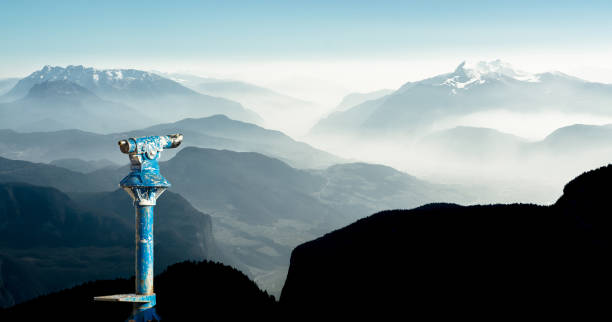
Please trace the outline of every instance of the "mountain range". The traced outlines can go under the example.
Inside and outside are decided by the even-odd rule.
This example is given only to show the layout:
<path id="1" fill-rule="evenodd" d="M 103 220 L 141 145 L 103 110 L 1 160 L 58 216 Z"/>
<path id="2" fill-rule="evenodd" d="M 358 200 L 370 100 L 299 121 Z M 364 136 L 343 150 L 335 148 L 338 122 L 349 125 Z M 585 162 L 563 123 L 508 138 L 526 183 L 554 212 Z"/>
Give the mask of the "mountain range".
<path id="1" fill-rule="evenodd" d="M 405 148 L 418 152 L 421 158 L 429 162 L 425 167 L 438 169 L 438 177 L 463 176 L 467 181 L 471 177 L 486 176 L 498 179 L 524 178 L 525 182 L 532 181 L 531 187 L 538 183 L 551 184 L 554 190 L 542 191 L 542 196 L 532 200 L 543 202 L 554 202 L 563 184 L 586 168 L 592 168 L 609 161 L 612 150 L 612 125 L 593 125 L 575 124 L 557 129 L 542 139 L 535 141 L 528 140 L 492 129 L 472 127 L 459 127 L 433 132 L 416 141 L 416 143 Z M 413 170 L 418 172 L 415 166 Z"/>
<path id="2" fill-rule="evenodd" d="M 321 106 L 312 102 L 286 95 L 265 87 L 237 80 L 208 78 L 185 74 L 161 74 L 200 93 L 236 101 L 254 111 L 263 118 L 263 121 L 257 124 L 276 129 L 293 136 L 302 136 L 318 119 L 323 111 Z"/>
<path id="3" fill-rule="evenodd" d="M 261 122 L 261 118 L 255 113 L 246 109 L 239 103 L 225 99 L 201 94 L 185 87 L 174 81 L 149 72 L 130 69 L 113 69 L 101 70 L 72 65 L 65 67 L 56 67 L 46 66 L 22 79 L 8 92 L 0 98 L 3 102 L 13 102 L 27 97 L 30 92 L 36 85 L 59 82 L 69 83 L 89 91 L 103 100 L 124 104 L 138 111 L 143 119 L 131 118 L 125 121 L 139 122 L 140 126 L 145 126 L 165 121 L 174 121 L 188 117 L 200 117 L 218 114 L 224 114 L 232 118 L 253 122 Z M 42 108 L 43 102 L 28 102 L 29 108 Z M 78 109 L 74 106 L 68 102 L 64 102 L 65 108 Z M 63 91 L 64 96 L 70 96 L 68 91 Z M 71 93 L 82 93 L 84 90 L 78 90 Z M 51 91 L 46 94 L 54 94 L 58 91 Z M 53 120 L 62 123 L 62 119 Z M 38 98 L 45 99 L 44 94 Z M 75 128 L 74 124 L 68 124 Z"/>
<path id="4" fill-rule="evenodd" d="M 466 316 L 477 318 L 535 316 L 590 318 L 605 315 L 610 297 L 606 292 L 612 284 L 609 274 L 612 262 L 607 258 L 612 242 L 609 233 L 612 221 L 607 215 L 608 183 L 612 178 L 612 164 L 580 175 L 566 185 L 562 197 L 550 207 L 530 204 L 460 206 L 455 204 L 435 203 L 408 210 L 392 210 L 380 212 L 296 247 L 292 253 L 289 274 L 278 303 L 236 270 L 226 266 L 209 262 L 185 262 L 173 265 L 156 277 L 156 292 L 159 298 L 158 311 L 164 318 L 186 320 L 199 316 L 202 311 L 192 309 L 204 300 L 215 305 L 219 317 L 247 315 L 275 319 L 300 312 L 300 318 L 317 317 L 324 311 L 327 317 L 353 317 L 375 314 L 382 318 L 404 316 L 408 318 Z M 109 320 L 129 315 L 129 307 L 93 302 L 91 296 L 131 291 L 133 280 L 117 279 L 91 282 L 52 294 L 0 311 L 0 318 L 25 319 L 43 314 L 62 314 L 67 321 L 81 320 L 84 313 L 96 313 L 92 319 Z M 18 271 L 22 274 L 30 273 L 27 268 L 3 259 L 0 275 L 7 281 Z M 32 195 L 48 195 L 47 187 Z M 244 310 L 225 311 L 238 306 Z"/>
<path id="5" fill-rule="evenodd" d="M 432 184 L 384 166 L 365 164 L 346 164 L 336 165 L 324 170 L 302 170 L 293 168 L 280 161 L 260 154 L 196 148 L 184 148 L 172 159 L 160 165 L 169 181 L 177 183 L 172 190 L 184 196 L 197 208 L 213 217 L 215 233 L 218 242 L 228 247 L 223 250 L 248 266 L 257 283 L 274 294 L 279 291 L 285 276 L 291 249 L 300 243 L 352 222 L 374 211 L 395 207 L 408 208 L 435 201 L 452 200 L 459 202 L 470 202 L 474 200 L 471 194 L 462 192 L 459 187 Z M 108 173 L 102 177 L 112 178 L 112 174 Z"/>
<path id="6" fill-rule="evenodd" d="M 382 89 L 376 91 L 364 93 L 352 93 L 345 96 L 335 109 L 335 111 L 339 112 L 344 111 L 353 107 L 361 104 L 367 101 L 374 100 L 378 99 L 384 96 L 391 94 L 395 90 L 387 89 Z"/>
<path id="7" fill-rule="evenodd" d="M 266 119 L 266 114 L 283 111 L 288 109 L 293 110 L 297 108 L 311 108 L 314 104 L 310 102 L 289 96 L 261 86 L 242 81 L 227 79 L 221 79 L 174 73 L 168 74 L 160 74 L 177 82 L 182 85 L 200 93 L 217 97 L 221 97 L 238 102 L 245 106 L 249 106 L 257 113 Z"/>
<path id="8" fill-rule="evenodd" d="M 263 287 L 273 293 L 278 294 L 285 276 L 291 249 L 300 243 L 347 224 L 372 212 L 395 207 L 413 207 L 429 202 L 448 200 L 459 202 L 473 202 L 472 194 L 462 192 L 460 187 L 431 184 L 388 167 L 361 163 L 335 165 L 323 170 L 302 170 L 294 168 L 279 160 L 255 153 L 185 147 L 169 160 L 160 164 L 164 176 L 174 184 L 171 190 L 182 195 L 201 211 L 212 215 L 216 240 L 226 255 L 239 265 Z M 101 169 L 85 174 L 51 165 L 4 159 L 0 160 L 0 182 L 21 182 L 55 187 L 67 192 L 84 191 L 114 191 L 121 179 L 129 170 L 127 166 Z M 110 207 L 102 203 L 102 209 Z"/>
<path id="9" fill-rule="evenodd" d="M 4 78 L 0 79 L 0 96 L 3 95 L 12 89 L 15 85 L 20 79 L 18 78 Z"/>
<path id="10" fill-rule="evenodd" d="M 43 161 L 48 162 L 61 159 L 80 159 L 86 161 L 108 160 L 118 164 L 126 164 L 128 159 L 117 150 L 116 142 L 124 138 L 151 135 L 158 135 L 162 133 L 183 133 L 186 139 L 182 146 L 177 149 L 165 151 L 162 155 L 164 159 L 168 159 L 184 146 L 192 146 L 240 151 L 250 151 L 263 153 L 280 159 L 296 167 L 303 168 L 323 168 L 345 160 L 301 142 L 296 141 L 281 132 L 264 129 L 253 124 L 232 120 L 222 115 L 217 115 L 206 118 L 192 119 L 185 119 L 177 122 L 160 124 L 138 130 L 116 133 L 105 135 L 77 130 L 65 130 L 49 132 L 41 132 L 21 133 L 10 130 L 0 130 L 0 156 L 37 162 Z M 67 167 L 75 162 L 68 164 L 64 163 Z"/>
<path id="11" fill-rule="evenodd" d="M 347 134 L 363 137 L 377 136 L 418 135 L 430 130 L 435 123 L 442 120 L 485 111 L 502 110 L 520 113 L 555 112 L 612 116 L 609 106 L 612 102 L 612 85 L 589 82 L 558 72 L 531 74 L 512 69 L 510 65 L 497 60 L 490 62 L 480 62 L 470 69 L 463 62 L 452 72 L 413 82 L 408 82 L 392 93 L 375 100 L 364 102 L 347 110 L 334 113 L 317 123 L 310 132 L 314 135 Z"/>
<path id="12" fill-rule="evenodd" d="M 597 125 L 575 124 L 557 129 L 542 139 L 535 141 L 529 141 L 520 137 L 488 128 L 484 128 L 461 126 L 445 130 L 436 131 L 417 141 L 421 148 L 429 147 L 443 150 L 450 155 L 484 159 L 491 161 L 495 158 L 519 157 L 527 160 L 530 156 L 547 154 L 553 157 L 567 157 L 577 154 L 586 154 L 605 151 L 610 148 L 609 144 L 612 140 L 612 125 Z"/>
<path id="13" fill-rule="evenodd" d="M 34 84 L 24 97 L 9 103 L 0 104 L 0 127 L 22 131 L 51 131 L 69 129 L 77 129 L 105 133 L 113 131 L 119 131 L 133 128 L 143 123 L 148 124 L 152 123 L 153 119 L 124 104 L 102 99 L 87 89 L 67 80 L 56 80 Z"/>

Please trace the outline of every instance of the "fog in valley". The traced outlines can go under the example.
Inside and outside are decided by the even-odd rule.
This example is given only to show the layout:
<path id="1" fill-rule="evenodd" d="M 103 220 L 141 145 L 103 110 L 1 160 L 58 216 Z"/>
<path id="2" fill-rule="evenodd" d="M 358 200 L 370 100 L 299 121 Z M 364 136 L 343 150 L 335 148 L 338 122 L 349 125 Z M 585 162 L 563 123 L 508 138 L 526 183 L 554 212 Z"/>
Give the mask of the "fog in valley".
<path id="1" fill-rule="evenodd" d="M 317 69 L 311 64 L 290 66 L 254 81 L 253 75 L 217 71 L 205 75 L 201 70 L 103 69 L 93 66 L 45 66 L 21 78 L 5 78 L 0 89 L 0 162 L 0 182 L 21 182 L 57 188 L 78 203 L 99 194 L 111 194 L 128 170 L 128 159 L 116 149 L 116 142 L 122 138 L 182 132 L 186 141 L 177 149 L 163 152 L 161 170 L 173 184 L 171 190 L 186 199 L 172 197 L 176 204 L 187 203 L 211 219 L 211 225 L 190 217 L 186 223 L 208 228 L 204 238 L 192 241 L 161 239 L 165 244 L 200 243 L 191 253 L 161 259 L 162 263 L 197 257 L 219 260 L 242 270 L 264 289 L 278 297 L 283 286 L 293 247 L 384 209 L 408 209 L 436 201 L 463 204 L 523 203 L 552 204 L 562 195 L 564 184 L 583 172 L 607 164 L 612 153 L 612 85 L 588 80 L 553 70 L 533 73 L 517 69 L 508 62 L 495 59 L 486 61 L 458 62 L 443 72 L 434 67 L 427 75 L 422 69 L 406 76 L 398 72 L 388 79 L 376 79 L 383 71 L 367 74 L 367 63 L 359 80 L 345 68 L 323 74 L 325 63 Z M 11 251 L 8 258 L 19 263 L 24 253 Z M 113 277 L 114 271 L 96 271 L 96 278 Z M 114 194 L 95 197 L 113 200 L 120 195 Z M 334 80 L 343 71 L 349 73 Z"/>

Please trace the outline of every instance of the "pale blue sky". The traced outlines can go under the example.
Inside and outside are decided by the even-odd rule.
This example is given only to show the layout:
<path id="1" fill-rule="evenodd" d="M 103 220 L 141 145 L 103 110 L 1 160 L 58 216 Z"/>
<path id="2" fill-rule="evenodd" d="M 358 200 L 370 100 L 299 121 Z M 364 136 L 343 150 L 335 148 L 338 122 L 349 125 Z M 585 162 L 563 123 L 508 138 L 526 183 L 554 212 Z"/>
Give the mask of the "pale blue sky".
<path id="1" fill-rule="evenodd" d="M 407 59 L 443 58 L 454 64 L 463 59 L 478 57 L 520 56 L 526 53 L 543 56 L 549 53 L 556 55 L 608 54 L 612 44 L 612 1 L 503 1 L 448 1 L 124 1 L 4 1 L 0 1 L 0 77 L 15 75 L 22 76 L 46 64 L 56 65 L 79 64 L 106 67 L 148 67 L 152 69 L 184 69 L 191 65 L 213 61 L 231 62 L 292 61 L 396 61 Z"/>

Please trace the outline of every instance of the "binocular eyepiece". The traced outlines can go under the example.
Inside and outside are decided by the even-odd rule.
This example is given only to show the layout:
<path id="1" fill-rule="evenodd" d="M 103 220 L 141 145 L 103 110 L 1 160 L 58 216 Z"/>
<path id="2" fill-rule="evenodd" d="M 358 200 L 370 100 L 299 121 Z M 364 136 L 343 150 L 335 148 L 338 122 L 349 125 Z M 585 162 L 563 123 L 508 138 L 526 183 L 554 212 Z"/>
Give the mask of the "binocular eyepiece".
<path id="1" fill-rule="evenodd" d="M 120 140 L 118 143 L 121 152 L 128 154 L 146 154 L 151 159 L 155 158 L 163 149 L 174 148 L 178 147 L 181 143 L 183 139 L 183 134 L 170 134 L 172 135 L 158 136 L 150 136 L 138 138 L 131 138 L 124 140 Z"/>

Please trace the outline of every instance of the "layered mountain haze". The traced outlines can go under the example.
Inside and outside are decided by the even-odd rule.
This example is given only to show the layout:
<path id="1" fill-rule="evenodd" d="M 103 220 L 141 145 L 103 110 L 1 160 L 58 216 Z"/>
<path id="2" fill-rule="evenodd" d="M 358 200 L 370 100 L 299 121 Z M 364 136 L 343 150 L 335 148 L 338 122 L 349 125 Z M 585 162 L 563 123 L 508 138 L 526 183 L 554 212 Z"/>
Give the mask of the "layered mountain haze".
<path id="1" fill-rule="evenodd" d="M 493 129 L 461 126 L 450 129 L 441 131 L 437 131 L 424 137 L 418 141 L 419 150 L 434 150 L 438 158 L 442 159 L 451 157 L 455 163 L 458 158 L 468 162 L 493 162 L 507 159 L 509 157 L 514 157 L 524 149 L 527 145 L 528 141 L 520 137 L 498 131 Z"/>
<path id="2" fill-rule="evenodd" d="M 76 172 L 57 166 L 41 163 L 34 163 L 25 161 L 8 159 L 0 157 L 0 182 L 5 183 L 13 183 L 17 182 L 40 186 L 52 187 L 67 192 L 86 192 L 109 191 L 116 189 L 117 185 L 116 181 L 111 181 L 103 176 L 93 177 L 80 172 Z"/>
<path id="3" fill-rule="evenodd" d="M 173 121 L 188 117 L 200 117 L 218 114 L 224 114 L 236 119 L 254 122 L 261 122 L 261 118 L 253 112 L 246 109 L 238 103 L 225 99 L 201 94 L 185 87 L 174 81 L 149 72 L 130 69 L 117 69 L 99 70 L 91 67 L 75 66 L 70 65 L 64 68 L 47 66 L 40 70 L 19 81 L 11 90 L 1 98 L 5 101 L 18 100 L 24 98 L 35 85 L 52 81 L 61 81 L 73 83 L 90 91 L 103 99 L 125 104 L 139 111 L 145 118 L 140 122 L 140 126 L 153 124 L 154 122 Z"/>
<path id="4" fill-rule="evenodd" d="M 153 120 L 124 104 L 103 100 L 87 89 L 72 82 L 64 80 L 54 80 L 35 84 L 29 89 L 26 96 L 13 102 L 0 104 L 0 127 L 23 131 L 50 131 L 68 129 L 79 129 L 105 133 L 124 130 L 132 128 L 141 122 L 149 123 Z"/>
<path id="5" fill-rule="evenodd" d="M 250 274 L 259 285 L 273 294 L 279 294 L 285 276 L 291 249 L 298 244 L 358 219 L 375 209 L 402 208 L 412 207 L 429 202 L 444 200 L 469 203 L 475 200 L 471 194 L 462 192 L 459 187 L 434 185 L 384 166 L 361 164 L 336 165 L 325 170 L 314 170 L 306 171 L 292 168 L 280 161 L 255 153 L 244 153 L 194 148 L 185 148 L 169 161 L 161 164 L 169 181 L 182 183 L 174 186 L 173 190 L 183 195 L 202 211 L 211 214 L 214 220 L 215 238 L 225 246 L 226 252 L 249 267 Z"/>
<path id="6" fill-rule="evenodd" d="M 392 93 L 372 102 L 365 102 L 346 111 L 334 113 L 317 124 L 312 130 L 312 134 L 345 134 L 367 136 L 419 135 L 424 131 L 431 130 L 437 122 L 485 111 L 503 110 L 517 113 L 558 112 L 581 114 L 585 113 L 608 117 L 612 116 L 609 106 L 612 102 L 612 85 L 589 82 L 557 72 L 551 73 L 530 74 L 512 69 L 509 64 L 497 60 L 490 62 L 480 62 L 471 68 L 462 63 L 453 72 L 414 82 L 408 82 Z"/>
<path id="7" fill-rule="evenodd" d="M 297 168 L 321 168 L 346 161 L 346 160 L 321 150 L 315 148 L 305 143 L 294 140 L 282 132 L 262 128 L 253 124 L 232 120 L 221 114 L 207 118 L 197 119 L 186 119 L 173 123 L 156 125 L 142 131 L 152 132 L 158 131 L 173 133 L 192 133 L 196 134 L 189 142 L 190 146 L 206 147 L 218 149 L 227 149 L 242 152 L 257 152 L 277 158 Z M 218 138 L 218 143 L 210 142 L 210 138 Z"/>
<path id="8" fill-rule="evenodd" d="M 512 185 L 523 186 L 522 190 L 539 187 L 536 191 L 529 192 L 532 196 L 507 194 L 508 199 L 492 199 L 488 202 L 507 202 L 521 200 L 529 200 L 533 202 L 548 203 L 552 202 L 560 195 L 560 187 L 566 182 L 586 168 L 591 168 L 609 161 L 612 150 L 612 127 L 608 125 L 582 125 L 578 124 L 557 129 L 542 140 L 532 141 L 492 129 L 469 127 L 460 127 L 434 132 L 422 138 L 408 148 L 418 152 L 423 162 L 414 162 L 410 164 L 414 171 L 433 180 L 455 180 L 465 183 L 467 177 L 478 178 L 482 184 L 488 183 L 493 186 L 508 186 L 502 190 L 508 190 Z"/>
<path id="9" fill-rule="evenodd" d="M 346 110 L 335 112 L 320 121 L 311 131 L 306 141 L 341 156 L 373 163 L 385 164 L 435 182 L 459 184 L 472 187 L 474 191 L 488 191 L 488 202 L 528 201 L 542 203 L 552 203 L 560 194 L 563 183 L 585 170 L 607 161 L 610 151 L 604 124 L 612 123 L 612 85 L 587 81 L 558 72 L 530 73 L 521 71 L 500 60 L 471 64 L 461 63 L 454 71 L 418 81 L 408 82 L 392 93 L 376 99 L 367 101 Z M 570 126 L 575 126 L 576 139 L 560 134 L 557 143 L 551 142 L 557 135 L 552 132 L 569 132 Z M 590 124 L 586 128 L 576 124 Z M 550 144 L 558 146 L 551 149 Z"/>
<path id="10" fill-rule="evenodd" d="M 81 159 L 75 158 L 67 158 L 63 159 L 52 160 L 49 164 L 53 165 L 77 172 L 85 173 L 89 173 L 98 170 L 108 168 L 115 168 L 119 167 L 119 165 L 109 160 L 105 159 L 86 161 Z"/>
<path id="11" fill-rule="evenodd" d="M 76 130 L 66 130 L 50 132 L 41 132 L 21 133 L 10 130 L 0 130 L 0 156 L 36 162 L 50 162 L 63 159 L 77 159 L 96 162 L 103 160 L 107 160 L 117 164 L 127 164 L 127 158 L 117 150 L 116 141 L 129 137 L 136 137 L 166 133 L 183 133 L 187 138 L 186 142 L 177 149 L 167 150 L 161 155 L 164 160 L 168 159 L 185 146 L 193 146 L 220 149 L 226 149 L 243 152 L 258 152 L 278 158 L 298 168 L 323 168 L 346 160 L 343 159 L 304 143 L 296 141 L 281 132 L 270 130 L 248 123 L 232 120 L 222 115 L 216 115 L 207 118 L 187 119 L 172 123 L 159 124 L 139 130 L 104 135 Z"/>
<path id="12" fill-rule="evenodd" d="M 300 170 L 262 154 L 186 147 L 169 160 L 160 164 L 165 177 L 173 184 L 172 191 L 182 194 L 198 209 L 213 216 L 215 237 L 228 260 L 248 274 L 262 287 L 274 294 L 279 294 L 287 270 L 290 251 L 294 246 L 358 219 L 372 212 L 390 208 L 416 206 L 429 202 L 445 200 L 468 203 L 476 201 L 469 192 L 462 191 L 461 187 L 431 184 L 388 167 L 360 163 L 335 165 L 324 170 Z M 119 181 L 128 171 L 127 165 L 120 168 L 108 167 L 85 174 L 71 171 L 52 165 L 0 159 L 0 182 L 26 182 L 31 184 L 51 186 L 67 191 L 114 191 Z M 129 202 L 111 201 L 97 196 L 88 203 L 110 211 L 116 207 L 129 210 Z M 240 136 L 240 130 L 233 135 Z M 209 130 L 215 130 L 212 125 Z"/>
<path id="13" fill-rule="evenodd" d="M 254 111 L 263 118 L 263 125 L 279 130 L 294 136 L 300 136 L 306 133 L 311 126 L 316 122 L 323 111 L 322 107 L 314 103 L 286 95 L 264 87 L 237 80 L 208 78 L 185 74 L 161 74 L 200 93 L 236 101 Z"/>
<path id="14" fill-rule="evenodd" d="M 0 115 L 0 237 L 0 305 L 10 305 L 91 279 L 129 277 L 133 268 L 133 210 L 129 196 L 116 185 L 129 172 L 128 157 L 117 149 L 117 141 L 128 138 L 178 133 L 185 135 L 181 146 L 161 152 L 160 170 L 173 186 L 158 202 L 156 225 L 156 271 L 181 260 L 215 259 L 239 269 L 270 294 L 283 296 L 284 307 L 297 308 L 310 302 L 299 294 L 315 299 L 316 279 L 327 282 L 333 295 L 352 290 L 339 271 L 319 263 L 309 245 L 325 244 L 322 256 L 351 261 L 353 240 L 337 242 L 349 252 L 338 256 L 324 241 L 351 234 L 354 227 L 367 234 L 373 221 L 375 237 L 383 227 L 392 227 L 393 232 L 379 239 L 404 242 L 394 234 L 409 226 L 410 245 L 423 245 L 420 239 L 446 241 L 434 227 L 469 232 L 485 222 L 496 228 L 504 221 L 520 232 L 521 224 L 508 214 L 545 214 L 534 221 L 538 229 L 524 231 L 528 235 L 550 222 L 556 227 L 560 223 L 550 218 L 557 206 L 459 206 L 446 203 L 469 204 L 525 201 L 551 204 L 561 196 L 563 184 L 587 168 L 607 163 L 612 152 L 612 115 L 612 85 L 587 82 L 561 73 L 526 74 L 499 60 L 469 65 L 462 62 L 454 71 L 405 84 L 398 89 L 348 94 L 330 88 L 341 104 L 325 107 L 243 81 L 122 69 L 102 70 L 80 66 L 46 67 L 17 82 L 2 97 Z M 388 209 L 409 209 L 440 201 L 445 203 L 413 209 L 408 213 L 432 215 L 431 223 L 414 219 L 386 222 L 364 217 Z M 362 243 L 360 248 L 378 260 L 396 251 L 396 245 L 386 250 L 379 240 Z M 303 143 L 290 137 L 301 134 L 318 119 Z M 471 235 L 483 234 L 494 242 L 500 241 L 478 229 Z M 421 263 L 408 265 L 418 276 Z M 344 272 L 344 263 L 329 261 Z M 489 214 L 501 212 L 500 223 Z M 285 283 L 292 254 L 290 279 Z M 438 218 L 451 218 L 449 226 Z M 445 252 L 434 247 L 434 255 Z M 363 265 L 375 272 L 376 266 Z M 27 234 L 19 233 L 31 226 Z"/>
<path id="15" fill-rule="evenodd" d="M 391 94 L 395 90 L 387 89 L 383 89 L 375 91 L 366 93 L 352 93 L 345 96 L 335 109 L 335 111 L 341 112 L 351 108 L 357 105 L 359 105 L 367 101 L 374 100 L 378 99 L 384 96 Z"/>
<path id="16" fill-rule="evenodd" d="M 0 97 L 12 89 L 17 83 L 20 79 L 18 78 L 1 78 L 0 81 Z M 0 100 L 1 103 L 3 101 L 1 100 Z"/>

